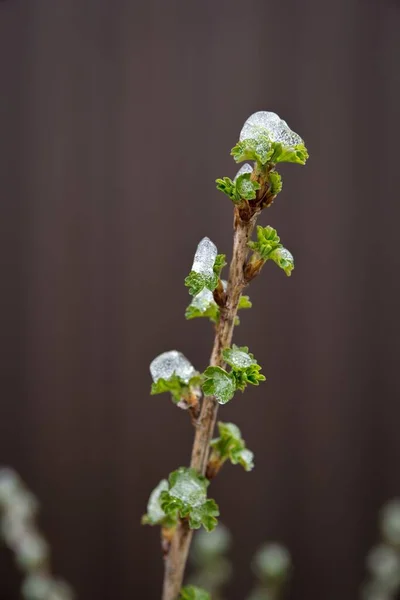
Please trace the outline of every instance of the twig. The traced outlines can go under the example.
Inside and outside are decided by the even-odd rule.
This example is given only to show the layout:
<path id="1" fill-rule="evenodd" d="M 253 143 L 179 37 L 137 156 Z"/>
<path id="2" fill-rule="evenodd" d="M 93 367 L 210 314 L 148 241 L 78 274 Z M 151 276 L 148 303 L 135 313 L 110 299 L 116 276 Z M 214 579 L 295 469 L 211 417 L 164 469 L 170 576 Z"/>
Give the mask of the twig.
<path id="1" fill-rule="evenodd" d="M 222 350 L 231 344 L 239 300 L 242 292 L 247 283 L 244 276 L 244 272 L 248 250 L 247 244 L 250 239 L 260 209 L 255 207 L 253 211 L 241 215 L 239 209 L 235 207 L 233 254 L 230 266 L 229 277 L 224 307 L 222 305 L 219 322 L 216 329 L 216 333 L 210 362 L 211 366 L 225 367 L 222 355 Z M 180 521 L 172 539 L 168 554 L 165 559 L 165 571 L 163 591 L 163 600 L 175 600 L 178 596 L 182 583 L 189 550 L 192 537 L 192 533 L 186 521 Z M 204 397 L 201 412 L 197 423 L 195 436 L 192 451 L 191 466 L 204 476 L 209 456 L 210 444 L 216 421 L 218 409 L 218 404 L 214 397 Z"/>

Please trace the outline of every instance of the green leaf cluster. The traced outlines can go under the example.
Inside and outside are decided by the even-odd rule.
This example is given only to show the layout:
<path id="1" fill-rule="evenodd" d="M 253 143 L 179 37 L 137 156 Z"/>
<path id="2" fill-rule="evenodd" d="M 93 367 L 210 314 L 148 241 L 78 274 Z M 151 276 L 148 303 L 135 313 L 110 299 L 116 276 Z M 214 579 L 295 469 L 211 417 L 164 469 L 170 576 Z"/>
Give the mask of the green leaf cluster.
<path id="1" fill-rule="evenodd" d="M 254 466 L 254 454 L 246 448 L 246 444 L 241 435 L 240 429 L 234 423 L 228 423 L 218 422 L 219 437 L 211 440 L 211 446 L 213 449 L 213 454 L 222 463 L 229 459 L 232 464 L 239 464 L 247 471 L 251 471 Z"/>
<path id="2" fill-rule="evenodd" d="M 181 594 L 179 600 L 212 600 L 208 592 L 202 589 L 195 586 L 187 586 L 181 589 Z"/>
<path id="3" fill-rule="evenodd" d="M 212 297 L 209 297 L 208 301 L 204 301 L 204 298 L 197 298 L 195 296 L 185 312 L 185 318 L 189 320 L 197 318 L 208 318 L 211 322 L 216 324 L 219 322 L 220 314 L 220 309 Z M 248 295 L 242 295 L 239 300 L 238 310 L 249 309 L 253 306 Z M 236 315 L 235 325 L 240 325 L 240 319 Z M 204 294 L 203 290 L 200 294 Z"/>
<path id="4" fill-rule="evenodd" d="M 197 295 L 205 289 L 207 289 L 212 292 L 216 289 L 222 269 L 226 264 L 226 256 L 223 254 L 217 254 L 213 268 L 213 275 L 205 275 L 202 273 L 198 273 L 195 271 L 191 271 L 185 279 L 185 286 L 189 288 L 190 295 L 195 296 Z"/>
<path id="5" fill-rule="evenodd" d="M 262 166 L 286 162 L 304 165 L 309 157 L 307 149 L 303 143 L 296 145 L 292 147 L 283 145 L 279 142 L 274 142 L 265 134 L 261 133 L 257 137 L 240 141 L 231 149 L 231 154 L 237 163 L 245 161 L 256 161 Z"/>
<path id="6" fill-rule="evenodd" d="M 185 279 L 185 286 L 189 288 L 189 294 L 194 296 L 201 292 L 205 288 L 212 291 L 217 287 L 219 276 L 214 272 L 211 276 L 207 276 L 201 273 L 198 273 L 192 270 Z"/>
<path id="7" fill-rule="evenodd" d="M 254 200 L 256 197 L 256 193 L 261 187 L 259 183 L 251 180 L 251 173 L 243 173 L 237 177 L 234 181 L 227 177 L 216 180 L 217 188 L 220 191 L 224 193 L 232 200 L 234 204 L 240 204 L 244 200 Z"/>
<path id="8" fill-rule="evenodd" d="M 204 378 L 202 386 L 204 394 L 215 397 L 220 404 L 225 404 L 233 397 L 236 390 L 244 391 L 247 384 L 258 385 L 260 381 L 265 381 L 265 376 L 260 373 L 261 367 L 257 363 L 253 355 L 248 352 L 248 347 L 239 347 L 233 344 L 232 348 L 224 349 L 223 354 L 224 361 L 231 367 L 230 373 L 220 367 L 211 366 L 206 369 L 203 375 Z"/>
<path id="9" fill-rule="evenodd" d="M 202 526 L 208 531 L 212 531 L 217 524 L 217 517 L 219 514 L 218 506 L 215 501 L 211 499 L 207 499 L 207 489 L 209 482 L 206 478 L 198 474 L 196 469 L 181 467 L 170 474 L 168 481 L 168 489 L 164 489 L 160 494 L 160 500 L 161 508 L 169 519 L 176 520 L 179 518 L 188 519 L 190 528 L 194 529 L 198 529 Z"/>
<path id="10" fill-rule="evenodd" d="M 280 239 L 275 229 L 269 226 L 265 227 L 257 226 L 257 241 L 249 241 L 248 246 L 255 252 L 256 259 L 260 259 L 265 262 L 268 260 L 273 260 L 279 267 L 283 269 L 287 276 L 290 276 L 292 271 L 294 268 L 294 259 L 291 253 L 280 243 Z"/>
<path id="11" fill-rule="evenodd" d="M 179 403 L 183 399 L 188 398 L 192 395 L 197 393 L 201 384 L 201 376 L 196 375 L 186 382 L 174 373 L 169 379 L 165 379 L 161 378 L 152 384 L 151 389 L 151 395 L 155 395 L 167 392 L 171 393 L 172 398 L 175 403 Z"/>
<path id="12" fill-rule="evenodd" d="M 261 134 L 254 138 L 240 141 L 231 149 L 231 154 L 237 163 L 245 161 L 255 161 L 263 166 L 270 162 L 274 151 L 273 148 L 273 144 L 268 136 L 268 135 Z"/>

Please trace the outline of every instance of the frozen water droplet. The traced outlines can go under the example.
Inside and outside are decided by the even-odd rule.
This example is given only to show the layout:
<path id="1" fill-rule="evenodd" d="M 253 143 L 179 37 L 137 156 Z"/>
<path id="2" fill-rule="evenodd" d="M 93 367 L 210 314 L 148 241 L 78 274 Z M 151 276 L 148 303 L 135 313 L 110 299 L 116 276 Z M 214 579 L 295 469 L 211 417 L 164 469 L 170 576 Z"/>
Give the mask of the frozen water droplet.
<path id="1" fill-rule="evenodd" d="M 202 505 L 206 499 L 206 493 L 204 484 L 202 482 L 195 479 L 191 473 L 180 473 L 175 483 L 169 491 L 170 496 L 176 497 L 183 502 L 195 507 Z"/>
<path id="2" fill-rule="evenodd" d="M 208 237 L 204 237 L 200 242 L 197 247 L 192 267 L 192 271 L 201 274 L 208 276 L 213 276 L 213 269 L 216 257 L 218 253 L 217 247 L 215 245 Z"/>
<path id="3" fill-rule="evenodd" d="M 196 372 L 193 366 L 183 354 L 175 350 L 172 350 L 164 353 L 156 357 L 150 364 L 150 372 L 154 382 L 156 383 L 160 378 L 168 380 L 175 374 L 181 378 L 186 384 L 196 373 Z"/>
<path id="4" fill-rule="evenodd" d="M 289 128 L 286 122 L 279 117 L 276 113 L 265 111 L 260 111 L 253 114 L 248 118 L 243 127 L 240 134 L 240 141 L 257 138 L 261 134 L 267 134 L 271 141 L 276 142 L 280 142 L 283 146 L 290 147 L 303 143 L 303 141 L 300 136 Z"/>
<path id="5" fill-rule="evenodd" d="M 281 260 L 289 262 L 289 263 L 294 262 L 294 260 L 293 256 L 290 251 L 285 248 L 280 248 L 279 251 L 279 255 Z"/>
<path id="6" fill-rule="evenodd" d="M 205 312 L 214 302 L 213 293 L 205 287 L 204 289 L 195 296 L 194 297 L 190 305 L 200 310 L 198 311 Z"/>
<path id="7" fill-rule="evenodd" d="M 234 179 L 234 181 L 236 181 L 238 177 L 246 173 L 251 173 L 253 172 L 253 168 L 249 163 L 245 163 L 238 171 L 235 176 Z"/>
<path id="8" fill-rule="evenodd" d="M 167 480 L 162 480 L 150 495 L 147 507 L 147 514 L 152 523 L 156 524 L 162 520 L 165 516 L 165 512 L 161 509 L 160 498 L 162 492 L 168 490 L 169 486 Z"/>

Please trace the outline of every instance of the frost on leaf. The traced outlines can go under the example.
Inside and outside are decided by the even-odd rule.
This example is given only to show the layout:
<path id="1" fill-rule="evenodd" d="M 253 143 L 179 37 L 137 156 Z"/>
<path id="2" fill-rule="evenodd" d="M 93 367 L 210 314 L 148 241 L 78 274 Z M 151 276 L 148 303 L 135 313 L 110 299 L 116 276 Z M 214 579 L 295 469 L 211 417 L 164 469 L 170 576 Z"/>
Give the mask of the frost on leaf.
<path id="1" fill-rule="evenodd" d="M 191 396 L 200 394 L 199 385 L 199 377 L 197 372 L 185 356 L 180 352 L 174 350 L 165 352 L 155 358 L 150 365 L 150 371 L 153 381 L 151 392 L 152 395 L 160 394 L 164 392 L 170 392 L 173 399 L 176 403 L 190 399 Z"/>
<path id="2" fill-rule="evenodd" d="M 281 162 L 290 162 L 304 165 L 308 157 L 308 152 L 301 137 L 296 133 L 290 129 L 286 122 L 275 113 L 267 111 L 260 111 L 251 115 L 246 121 L 241 131 L 239 141 L 237 145 L 232 151 L 234 158 L 239 162 L 246 160 L 257 160 L 263 165 L 267 163 L 275 164 Z"/>
<path id="3" fill-rule="evenodd" d="M 248 246 L 253 250 L 254 254 L 250 260 L 250 266 L 253 261 L 261 260 L 265 262 L 268 260 L 273 260 L 289 277 L 294 267 L 294 259 L 292 254 L 280 243 L 280 239 L 275 229 L 269 226 L 265 227 L 257 226 L 257 241 L 249 241 Z"/>
<path id="4" fill-rule="evenodd" d="M 219 510 L 217 505 L 213 499 L 207 499 L 207 489 L 209 482 L 206 478 L 198 474 L 195 469 L 181 467 L 170 474 L 168 482 L 168 489 L 161 492 L 160 498 L 161 502 L 161 508 L 165 512 L 166 516 L 172 519 L 183 518 L 188 518 L 190 528 L 194 529 L 198 529 L 202 526 L 208 531 L 213 530 L 217 524 L 216 518 L 219 514 Z"/>
<path id="5" fill-rule="evenodd" d="M 235 425 L 231 423 L 226 423 L 218 422 L 219 437 L 211 440 L 211 446 L 213 449 L 211 460 L 217 460 L 222 463 L 229 459 L 232 464 L 239 464 L 247 471 L 251 471 L 254 466 L 254 456 L 252 452 L 246 448 L 246 444 L 241 435 L 240 429 Z"/>
<path id="6" fill-rule="evenodd" d="M 218 283 L 218 274 L 214 271 L 215 264 L 219 256 L 217 248 L 213 242 L 208 237 L 204 237 L 199 243 L 196 251 L 191 271 L 185 280 L 185 284 L 189 289 L 189 293 L 194 296 L 200 293 L 205 288 L 211 291 L 215 289 Z"/>
<path id="7" fill-rule="evenodd" d="M 266 380 L 265 376 L 260 373 L 261 367 L 257 362 L 253 354 L 249 353 L 248 347 L 239 347 L 233 344 L 232 348 L 225 349 L 223 352 L 223 358 L 232 368 L 230 375 L 234 380 L 236 389 L 243 391 L 248 384 L 255 385 L 259 385 L 259 382 Z"/>
<path id="8" fill-rule="evenodd" d="M 206 369 L 204 373 L 203 392 L 208 396 L 214 396 L 220 404 L 226 404 L 234 395 L 236 388 L 234 379 L 226 371 L 220 367 L 213 367 L 211 366 Z"/>
<path id="9" fill-rule="evenodd" d="M 157 525 L 161 524 L 166 519 L 166 515 L 161 506 L 160 497 L 162 492 L 168 490 L 168 481 L 164 479 L 160 481 L 156 488 L 151 492 L 147 506 L 147 512 L 142 518 L 142 524 Z"/>

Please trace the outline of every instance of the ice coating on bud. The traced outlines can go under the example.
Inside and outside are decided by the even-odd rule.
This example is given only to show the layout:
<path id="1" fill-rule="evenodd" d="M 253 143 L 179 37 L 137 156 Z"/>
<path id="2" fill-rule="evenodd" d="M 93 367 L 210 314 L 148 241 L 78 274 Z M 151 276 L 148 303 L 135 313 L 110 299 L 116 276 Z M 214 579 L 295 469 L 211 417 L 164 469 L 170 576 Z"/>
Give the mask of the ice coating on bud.
<path id="1" fill-rule="evenodd" d="M 280 142 L 283 146 L 291 148 L 303 142 L 302 138 L 296 133 L 291 130 L 285 121 L 280 118 L 275 112 L 260 111 L 253 114 L 248 118 L 243 127 L 240 134 L 240 141 L 250 139 L 254 139 L 263 134 L 268 136 L 272 142 Z"/>
<path id="2" fill-rule="evenodd" d="M 175 350 L 172 350 L 164 353 L 156 357 L 150 364 L 150 372 L 155 384 L 160 379 L 169 380 L 174 374 L 180 377 L 186 384 L 196 373 L 194 367 L 182 353 Z"/>
<path id="3" fill-rule="evenodd" d="M 205 287 L 204 289 L 195 296 L 190 304 L 199 310 L 199 311 L 204 312 L 214 303 L 213 293 Z"/>
<path id="4" fill-rule="evenodd" d="M 249 163 L 245 163 L 238 171 L 235 176 L 233 181 L 236 181 L 238 177 L 244 174 L 253 172 L 253 168 Z"/>
<path id="5" fill-rule="evenodd" d="M 200 242 L 197 247 L 192 267 L 192 271 L 207 276 L 212 276 L 216 257 L 218 253 L 217 247 L 215 245 L 208 237 L 204 237 Z"/>

